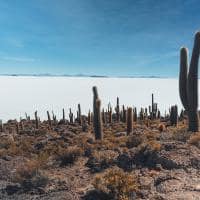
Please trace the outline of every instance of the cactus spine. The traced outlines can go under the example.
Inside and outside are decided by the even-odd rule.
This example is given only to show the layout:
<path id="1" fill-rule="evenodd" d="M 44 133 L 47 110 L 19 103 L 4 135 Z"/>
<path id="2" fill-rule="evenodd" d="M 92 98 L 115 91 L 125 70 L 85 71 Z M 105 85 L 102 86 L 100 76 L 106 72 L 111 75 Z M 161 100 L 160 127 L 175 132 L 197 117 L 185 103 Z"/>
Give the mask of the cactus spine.
<path id="1" fill-rule="evenodd" d="M 189 131 L 195 132 L 199 131 L 199 126 L 198 105 L 198 65 L 200 50 L 200 32 L 197 32 L 195 36 L 194 44 L 190 63 L 189 72 L 188 71 L 188 52 L 186 48 L 185 47 L 181 48 L 180 55 L 180 64 L 179 85 L 179 90 L 180 98 L 185 109 L 188 115 L 189 127 Z"/>
<path id="2" fill-rule="evenodd" d="M 95 135 L 95 139 L 98 140 L 102 140 L 103 138 L 102 124 L 101 107 L 101 102 L 99 98 L 98 97 L 97 87 L 95 85 L 93 88 L 93 126 Z"/>

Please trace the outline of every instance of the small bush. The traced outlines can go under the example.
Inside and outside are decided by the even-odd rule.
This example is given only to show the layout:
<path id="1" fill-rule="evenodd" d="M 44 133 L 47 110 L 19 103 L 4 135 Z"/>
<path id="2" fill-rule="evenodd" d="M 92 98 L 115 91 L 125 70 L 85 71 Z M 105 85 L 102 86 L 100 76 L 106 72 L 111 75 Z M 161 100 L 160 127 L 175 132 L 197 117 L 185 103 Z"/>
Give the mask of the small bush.
<path id="1" fill-rule="evenodd" d="M 141 135 L 132 135 L 134 136 L 130 136 L 127 141 L 126 144 L 127 147 L 130 148 L 136 147 L 141 144 L 144 140 L 144 137 L 143 139 Z"/>
<path id="2" fill-rule="evenodd" d="M 152 150 L 156 152 L 160 151 L 161 149 L 161 145 L 158 141 L 154 140 L 152 140 L 147 143 L 147 144 L 150 148 Z"/>
<path id="3" fill-rule="evenodd" d="M 90 156 L 88 161 L 86 165 L 94 172 L 99 172 L 105 169 L 110 167 L 115 164 L 116 159 L 118 155 L 119 154 L 111 150 L 105 150 L 103 151 L 94 151 L 91 156 Z"/>
<path id="4" fill-rule="evenodd" d="M 159 124 L 158 129 L 161 133 L 162 132 L 166 130 L 166 128 L 164 124 Z"/>
<path id="5" fill-rule="evenodd" d="M 16 171 L 16 175 L 14 179 L 14 182 L 16 182 L 20 184 L 23 190 L 28 191 L 30 190 L 39 188 L 44 187 L 46 186 L 48 182 L 48 178 L 43 174 L 42 173 L 39 168 L 40 167 L 40 163 L 36 160 L 31 160 L 20 166 Z"/>
<path id="6" fill-rule="evenodd" d="M 75 160 L 76 162 L 80 156 L 83 155 L 83 152 L 81 148 L 74 146 L 76 147 L 69 147 L 65 150 L 59 154 L 58 159 L 59 160 L 61 161 L 60 165 L 63 166 L 70 165 L 74 164 Z"/>
<path id="7" fill-rule="evenodd" d="M 188 143 L 196 146 L 199 148 L 200 148 L 200 133 L 198 133 L 196 134 L 191 136 L 188 142 L 190 142 Z"/>
<path id="8" fill-rule="evenodd" d="M 128 200 L 134 197 L 136 193 L 135 193 L 138 189 L 138 181 L 135 175 L 128 173 L 125 172 L 121 169 L 115 167 L 108 170 L 102 175 L 99 175 L 95 177 L 93 184 L 96 189 L 105 193 L 112 197 L 111 198 L 111 199 L 118 200 Z"/>

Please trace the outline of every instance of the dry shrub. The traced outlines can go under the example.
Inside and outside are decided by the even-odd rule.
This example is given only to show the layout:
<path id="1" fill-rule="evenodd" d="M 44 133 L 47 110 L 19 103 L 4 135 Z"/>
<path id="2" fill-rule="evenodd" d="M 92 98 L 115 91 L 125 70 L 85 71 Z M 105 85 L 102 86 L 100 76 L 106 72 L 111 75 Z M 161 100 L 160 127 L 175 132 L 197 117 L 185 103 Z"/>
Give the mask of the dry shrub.
<path id="1" fill-rule="evenodd" d="M 162 132 L 166 130 L 166 128 L 164 124 L 159 124 L 158 129 L 161 133 Z"/>
<path id="2" fill-rule="evenodd" d="M 133 136 L 129 136 L 127 142 L 126 141 L 126 146 L 129 148 L 137 147 L 139 145 L 143 142 L 144 142 L 145 138 L 143 136 L 139 135 L 131 135 Z"/>
<path id="3" fill-rule="evenodd" d="M 135 192 L 137 191 L 139 186 L 138 181 L 135 175 L 125 172 L 122 169 L 115 167 L 114 168 L 108 169 L 105 173 L 101 175 L 97 175 L 94 180 L 93 184 L 95 188 L 96 189 L 103 192 L 109 194 L 107 195 L 111 196 L 111 199 L 120 200 L 128 200 L 134 197 L 135 196 Z"/>
<path id="4" fill-rule="evenodd" d="M 172 139 L 179 141 L 186 142 L 190 137 L 192 133 L 186 130 L 188 129 L 185 128 L 177 128 L 173 129 L 169 132 L 172 132 Z"/>
<path id="5" fill-rule="evenodd" d="M 118 155 L 119 154 L 114 151 L 110 150 L 106 150 L 102 151 L 94 151 L 91 156 L 90 156 L 86 165 L 90 168 L 92 172 L 99 172 L 114 165 L 116 161 L 116 159 Z"/>
<path id="6" fill-rule="evenodd" d="M 158 141 L 154 140 L 150 140 L 152 141 L 148 141 L 147 144 L 150 148 L 152 150 L 156 152 L 160 151 L 161 149 L 161 145 Z"/>
<path id="7" fill-rule="evenodd" d="M 149 131 L 145 131 L 144 133 L 144 137 L 148 140 L 156 140 L 157 137 L 159 137 L 159 132 L 157 131 L 158 132 Z"/>
<path id="8" fill-rule="evenodd" d="M 26 162 L 16 169 L 16 174 L 14 180 L 14 182 L 16 182 L 20 184 L 22 186 L 23 190 L 28 190 L 40 188 L 46 186 L 48 182 L 48 178 L 42 173 L 40 169 L 40 165 L 41 163 L 36 160 L 31 160 L 27 162 Z"/>
<path id="9" fill-rule="evenodd" d="M 10 146 L 11 145 L 14 143 L 12 139 L 10 138 L 0 138 L 0 149 L 8 149 Z"/>
<path id="10" fill-rule="evenodd" d="M 199 149 L 200 147 L 200 133 L 198 133 L 193 135 L 192 135 L 189 140 L 189 142 L 188 140 L 189 144 L 191 144 L 197 146 Z"/>
<path id="11" fill-rule="evenodd" d="M 62 166 L 70 165 L 73 165 L 75 161 L 77 161 L 79 157 L 83 155 L 83 150 L 79 147 L 75 146 L 71 146 L 66 149 L 63 149 L 63 151 L 59 153 L 57 160 L 58 160 L 62 163 L 59 164 Z"/>

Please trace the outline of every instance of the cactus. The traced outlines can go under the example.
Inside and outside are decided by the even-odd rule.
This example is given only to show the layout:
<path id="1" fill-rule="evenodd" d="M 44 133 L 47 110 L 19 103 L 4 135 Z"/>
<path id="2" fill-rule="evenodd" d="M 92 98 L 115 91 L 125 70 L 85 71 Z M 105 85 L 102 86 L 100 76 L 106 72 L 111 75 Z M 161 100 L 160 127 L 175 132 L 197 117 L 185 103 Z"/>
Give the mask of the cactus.
<path id="1" fill-rule="evenodd" d="M 98 140 L 102 140 L 103 138 L 102 122 L 101 109 L 101 101 L 98 97 L 97 87 L 93 87 L 93 96 L 94 94 L 93 99 L 93 126 L 95 135 L 95 139 Z"/>
<path id="2" fill-rule="evenodd" d="M 63 121 L 65 124 L 66 120 L 65 115 L 65 111 L 63 107 L 62 113 L 63 115 Z"/>
<path id="3" fill-rule="evenodd" d="M 48 122 L 51 129 L 52 125 L 50 114 L 48 110 L 47 112 Z"/>
<path id="4" fill-rule="evenodd" d="M 3 132 L 4 130 L 4 128 L 2 120 L 0 120 L 0 132 Z"/>
<path id="5" fill-rule="evenodd" d="M 35 111 L 35 121 L 36 129 L 39 129 L 39 120 L 37 115 L 37 111 Z"/>
<path id="6" fill-rule="evenodd" d="M 133 111 L 131 107 L 130 106 L 127 110 L 127 135 L 130 135 L 133 131 Z"/>
<path id="7" fill-rule="evenodd" d="M 104 108 L 102 111 L 102 118 L 103 124 L 107 125 L 107 112 L 104 111 Z"/>
<path id="8" fill-rule="evenodd" d="M 82 131 L 85 132 L 87 131 L 88 127 L 86 120 L 86 117 L 85 116 L 81 116 L 82 120 L 81 118 L 82 125 L 81 123 L 82 129 Z"/>
<path id="9" fill-rule="evenodd" d="M 124 105 L 123 104 L 122 111 L 122 120 L 125 124 L 126 122 L 126 110 Z"/>
<path id="10" fill-rule="evenodd" d="M 95 127 L 95 124 L 97 120 L 96 117 L 97 117 L 96 112 L 96 101 L 98 98 L 98 94 L 97 87 L 95 86 L 92 88 L 93 92 L 93 127 Z"/>
<path id="11" fill-rule="evenodd" d="M 173 106 L 172 106 L 170 110 L 170 124 L 173 126 L 177 126 L 178 122 L 178 109 L 177 105 Z"/>
<path id="12" fill-rule="evenodd" d="M 20 123 L 16 122 L 16 133 L 19 134 L 20 129 L 19 124 Z"/>
<path id="13" fill-rule="evenodd" d="M 156 119 L 157 112 L 158 108 L 157 107 L 157 103 L 154 103 L 154 95 L 152 92 L 152 101 L 151 110 L 150 108 L 151 112 L 151 115 L 150 113 L 151 119 Z"/>
<path id="14" fill-rule="evenodd" d="M 20 120 L 20 125 L 19 123 L 20 126 L 20 128 L 23 132 L 24 128 L 23 120 Z"/>
<path id="15" fill-rule="evenodd" d="M 52 116 L 54 124 L 57 124 L 57 120 L 56 116 L 52 110 L 52 114 L 53 118 Z"/>
<path id="16" fill-rule="evenodd" d="M 161 114 L 159 109 L 157 113 L 157 118 L 160 119 L 161 118 Z"/>
<path id="17" fill-rule="evenodd" d="M 140 120 L 144 120 L 145 116 L 144 109 L 142 107 L 139 114 L 140 118 Z"/>
<path id="18" fill-rule="evenodd" d="M 88 116 L 88 125 L 92 124 L 91 123 L 91 113 L 89 109 Z"/>
<path id="19" fill-rule="evenodd" d="M 69 115 L 70 123 L 73 123 L 73 114 L 70 107 L 69 111 Z"/>
<path id="20" fill-rule="evenodd" d="M 103 108 L 102 111 L 102 119 L 104 125 L 105 123 L 106 118 L 105 120 L 106 117 L 105 116 L 105 112 Z"/>
<path id="21" fill-rule="evenodd" d="M 189 126 L 188 130 L 194 132 L 200 131 L 199 130 L 199 126 L 198 105 L 198 65 L 200 50 L 200 32 L 197 32 L 195 36 L 194 44 L 190 63 L 189 72 L 188 71 L 188 52 L 186 48 L 182 47 L 180 51 L 180 63 L 179 84 L 179 93 L 181 101 L 185 109 L 188 116 Z"/>
<path id="22" fill-rule="evenodd" d="M 117 104 L 115 108 L 116 115 L 116 119 L 118 123 L 120 120 L 120 112 L 119 101 L 119 97 L 117 97 Z"/>
<path id="23" fill-rule="evenodd" d="M 80 126 L 82 122 L 82 118 L 81 115 L 82 117 L 81 112 L 81 107 L 79 103 L 78 105 L 77 118 L 79 124 Z"/>
<path id="24" fill-rule="evenodd" d="M 137 122 L 137 108 L 135 107 L 133 111 L 133 118 L 134 122 Z"/>
<path id="25" fill-rule="evenodd" d="M 110 105 L 109 109 L 108 113 L 109 111 L 109 123 L 112 124 L 112 107 Z"/>
<path id="26" fill-rule="evenodd" d="M 148 110 L 149 109 L 145 108 L 145 118 L 148 118 Z"/>

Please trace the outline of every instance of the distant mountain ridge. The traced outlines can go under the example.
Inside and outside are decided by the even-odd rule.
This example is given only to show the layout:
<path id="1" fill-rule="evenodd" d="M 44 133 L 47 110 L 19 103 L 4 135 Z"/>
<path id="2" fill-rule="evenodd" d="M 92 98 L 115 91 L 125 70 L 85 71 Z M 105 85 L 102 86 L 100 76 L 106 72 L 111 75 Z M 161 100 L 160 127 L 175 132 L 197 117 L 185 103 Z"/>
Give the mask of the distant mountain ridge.
<path id="1" fill-rule="evenodd" d="M 174 78 L 176 77 L 171 77 L 155 76 L 133 76 L 135 75 L 127 76 L 113 76 L 99 75 L 95 75 L 79 74 L 72 75 L 68 74 L 52 74 L 48 73 L 40 74 L 18 74 L 12 73 L 14 74 L 0 74 L 0 76 L 13 76 L 17 77 L 21 76 L 28 77 L 83 77 L 90 78 L 88 77 L 95 78 Z"/>

